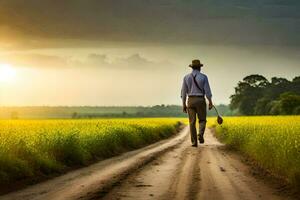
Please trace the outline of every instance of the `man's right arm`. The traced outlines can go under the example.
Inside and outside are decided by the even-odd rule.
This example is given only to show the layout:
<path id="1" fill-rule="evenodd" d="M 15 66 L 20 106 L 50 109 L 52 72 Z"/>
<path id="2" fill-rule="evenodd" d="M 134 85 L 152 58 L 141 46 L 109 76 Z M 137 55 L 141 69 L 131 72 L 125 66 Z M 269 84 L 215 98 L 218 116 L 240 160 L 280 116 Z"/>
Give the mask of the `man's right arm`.
<path id="1" fill-rule="evenodd" d="M 209 109 L 212 109 L 213 105 L 212 100 L 212 95 L 209 83 L 207 76 L 205 76 L 205 80 L 204 85 L 205 94 L 209 102 Z"/>
<path id="2" fill-rule="evenodd" d="M 184 77 L 183 82 L 181 90 L 181 95 L 183 108 L 183 112 L 187 112 L 186 100 L 187 96 L 187 85 L 185 79 Z"/>

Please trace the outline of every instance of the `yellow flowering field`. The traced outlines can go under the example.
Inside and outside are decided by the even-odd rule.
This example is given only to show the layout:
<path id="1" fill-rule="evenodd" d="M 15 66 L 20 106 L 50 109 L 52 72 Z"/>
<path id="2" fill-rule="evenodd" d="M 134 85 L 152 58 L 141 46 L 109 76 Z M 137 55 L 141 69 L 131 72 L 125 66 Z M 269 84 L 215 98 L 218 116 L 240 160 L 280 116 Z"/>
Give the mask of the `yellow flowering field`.
<path id="1" fill-rule="evenodd" d="M 55 173 L 59 173 L 69 167 L 85 165 L 93 161 L 113 156 L 125 151 L 135 149 L 168 137 L 175 133 L 179 126 L 179 119 L 170 119 L 148 118 L 146 119 L 94 119 L 72 120 L 0 120 L 0 184 L 11 182 L 37 176 L 45 176 Z"/>
<path id="2" fill-rule="evenodd" d="M 245 153 L 254 159 L 264 168 L 268 169 L 276 174 L 286 177 L 289 182 L 293 184 L 300 184 L 300 116 L 260 116 L 256 117 L 225 117 L 223 125 L 217 126 L 214 118 L 209 118 L 209 125 L 212 125 L 216 127 L 216 134 L 219 139 L 232 147 Z"/>

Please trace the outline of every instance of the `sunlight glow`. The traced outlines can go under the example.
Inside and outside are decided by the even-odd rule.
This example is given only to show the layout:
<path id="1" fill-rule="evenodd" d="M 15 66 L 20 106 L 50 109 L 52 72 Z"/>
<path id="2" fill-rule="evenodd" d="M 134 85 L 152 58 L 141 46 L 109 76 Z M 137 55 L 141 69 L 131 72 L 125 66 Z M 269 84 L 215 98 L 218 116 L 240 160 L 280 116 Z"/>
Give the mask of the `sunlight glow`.
<path id="1" fill-rule="evenodd" d="M 14 80 L 16 76 L 16 73 L 15 69 L 10 66 L 11 65 L 5 64 L 0 64 L 0 82 L 10 82 Z"/>

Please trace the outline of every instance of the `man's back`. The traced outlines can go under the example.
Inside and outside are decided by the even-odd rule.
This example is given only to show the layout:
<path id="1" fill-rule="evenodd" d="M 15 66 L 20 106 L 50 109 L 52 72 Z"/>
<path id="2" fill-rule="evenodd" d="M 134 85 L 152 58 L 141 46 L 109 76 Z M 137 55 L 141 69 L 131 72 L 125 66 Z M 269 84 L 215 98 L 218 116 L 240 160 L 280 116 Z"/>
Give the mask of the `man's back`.
<path id="1" fill-rule="evenodd" d="M 212 96 L 211 91 L 209 84 L 208 79 L 206 75 L 200 72 L 200 70 L 196 70 L 194 69 L 191 73 L 187 74 L 184 78 L 182 87 L 181 96 L 185 101 L 187 95 L 188 96 L 205 96 L 209 99 L 211 99 Z M 198 87 L 199 85 L 199 89 Z"/>

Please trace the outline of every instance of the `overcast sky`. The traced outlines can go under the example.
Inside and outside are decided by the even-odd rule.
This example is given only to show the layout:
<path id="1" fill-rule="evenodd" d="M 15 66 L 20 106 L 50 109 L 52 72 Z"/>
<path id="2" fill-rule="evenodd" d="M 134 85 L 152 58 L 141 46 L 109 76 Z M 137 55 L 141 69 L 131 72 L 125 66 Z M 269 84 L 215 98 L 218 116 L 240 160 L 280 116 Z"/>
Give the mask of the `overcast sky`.
<path id="1" fill-rule="evenodd" d="M 199 58 L 204 64 L 203 73 L 208 75 L 212 89 L 214 102 L 219 103 L 229 103 L 229 97 L 234 91 L 234 87 L 244 76 L 254 73 L 263 75 L 267 77 L 278 76 L 290 79 L 300 74 L 300 1 L 295 0 L 155 0 L 44 0 L 0 0 L 0 65 L 10 65 L 16 73 L 13 80 L 0 83 L 0 105 L 135 105 L 180 104 L 180 90 L 183 76 L 191 70 L 187 67 L 192 59 Z"/>

